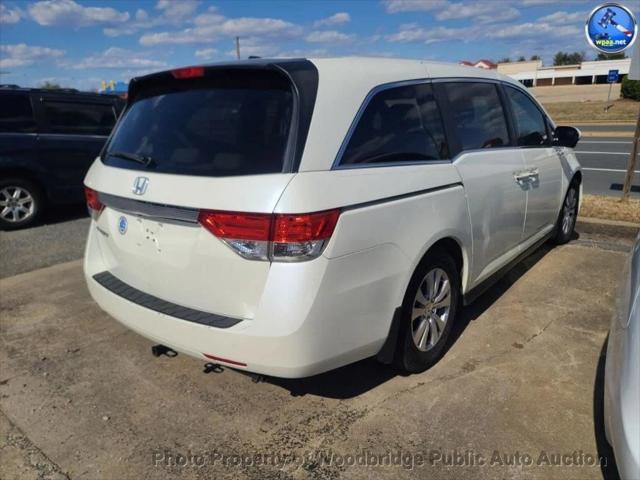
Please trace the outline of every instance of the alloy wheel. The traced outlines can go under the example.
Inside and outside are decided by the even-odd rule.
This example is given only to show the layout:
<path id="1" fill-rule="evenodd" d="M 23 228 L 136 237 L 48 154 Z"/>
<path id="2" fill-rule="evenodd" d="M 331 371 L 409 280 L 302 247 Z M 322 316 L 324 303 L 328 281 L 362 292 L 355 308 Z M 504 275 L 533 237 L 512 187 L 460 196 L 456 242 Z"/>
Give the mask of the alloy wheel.
<path id="1" fill-rule="evenodd" d="M 568 235 L 573 228 L 576 216 L 577 210 L 577 192 L 575 188 L 571 188 L 567 194 L 563 207 L 562 229 L 563 235 Z"/>
<path id="2" fill-rule="evenodd" d="M 22 187 L 16 186 L 8 186 L 0 190 L 0 217 L 4 220 L 11 223 L 19 223 L 27 220 L 34 215 L 35 209 L 35 202 L 31 193 Z"/>
<path id="3" fill-rule="evenodd" d="M 411 320 L 412 338 L 417 349 L 424 352 L 428 351 L 436 345 L 441 337 L 449 317 L 451 305 L 451 282 L 446 272 L 440 268 L 434 268 L 429 270 L 418 287 L 413 305 Z"/>

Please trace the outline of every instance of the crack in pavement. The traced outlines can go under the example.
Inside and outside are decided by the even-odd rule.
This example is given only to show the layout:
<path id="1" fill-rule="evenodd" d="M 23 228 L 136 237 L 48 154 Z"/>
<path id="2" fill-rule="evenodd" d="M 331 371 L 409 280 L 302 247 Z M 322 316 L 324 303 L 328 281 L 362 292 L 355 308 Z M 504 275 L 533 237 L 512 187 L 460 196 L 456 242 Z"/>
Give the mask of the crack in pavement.
<path id="1" fill-rule="evenodd" d="M 9 457 L 13 457 L 13 462 L 2 461 L 4 472 L 9 474 L 13 473 L 16 478 L 20 478 L 24 472 L 23 467 L 37 471 L 37 480 L 69 480 L 69 475 L 63 471 L 61 467 L 50 458 L 28 438 L 22 430 L 13 422 L 9 418 L 4 411 L 0 409 L 0 423 L 5 423 L 8 425 L 2 428 L 3 434 L 0 440 L 0 452 L 2 452 L 2 458 L 6 460 Z M 22 467 L 16 466 L 15 457 L 16 455 L 22 458 Z M 9 450 L 10 448 L 16 449 L 12 456 Z M 16 469 L 12 472 L 9 470 L 10 466 Z"/>

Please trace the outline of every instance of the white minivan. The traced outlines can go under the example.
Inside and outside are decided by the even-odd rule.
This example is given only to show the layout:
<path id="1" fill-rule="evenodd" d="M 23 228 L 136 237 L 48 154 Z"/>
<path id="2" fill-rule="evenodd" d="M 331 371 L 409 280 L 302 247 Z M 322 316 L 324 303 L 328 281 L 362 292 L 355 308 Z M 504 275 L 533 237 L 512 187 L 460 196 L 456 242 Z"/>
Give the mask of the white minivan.
<path id="1" fill-rule="evenodd" d="M 441 63 L 396 59 L 344 58 L 256 60 L 182 68 L 132 79 L 127 105 L 100 157 L 96 159 L 85 179 L 87 203 L 92 216 L 84 264 L 89 291 L 101 308 L 133 330 L 159 344 L 206 361 L 256 373 L 282 377 L 306 377 L 374 355 L 409 372 L 419 372 L 434 364 L 442 354 L 461 306 L 473 300 L 505 270 L 550 237 L 560 244 L 570 240 L 577 216 L 581 186 L 581 170 L 572 149 L 581 135 L 573 127 L 558 127 L 519 82 L 492 71 Z"/>

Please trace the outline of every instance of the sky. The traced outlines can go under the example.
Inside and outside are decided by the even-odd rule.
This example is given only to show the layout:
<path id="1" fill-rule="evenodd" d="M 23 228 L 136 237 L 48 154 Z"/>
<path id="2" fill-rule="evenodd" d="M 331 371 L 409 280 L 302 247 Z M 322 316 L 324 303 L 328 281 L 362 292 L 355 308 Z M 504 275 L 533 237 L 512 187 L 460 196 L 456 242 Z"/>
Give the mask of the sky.
<path id="1" fill-rule="evenodd" d="M 557 51 L 584 51 L 590 60 L 596 53 L 585 41 L 584 26 L 590 11 L 603 2 L 584 0 L 299 0 L 38 0 L 0 0 L 0 82 L 36 87 L 47 81 L 84 90 L 97 90 L 102 80 L 127 81 L 132 77 L 167 68 L 235 59 L 234 37 L 240 36 L 241 56 L 316 57 L 355 55 L 414 58 L 454 62 L 484 58 L 496 61 L 502 58 L 537 55 L 548 65 Z M 632 9 L 637 0 L 625 3 Z"/>

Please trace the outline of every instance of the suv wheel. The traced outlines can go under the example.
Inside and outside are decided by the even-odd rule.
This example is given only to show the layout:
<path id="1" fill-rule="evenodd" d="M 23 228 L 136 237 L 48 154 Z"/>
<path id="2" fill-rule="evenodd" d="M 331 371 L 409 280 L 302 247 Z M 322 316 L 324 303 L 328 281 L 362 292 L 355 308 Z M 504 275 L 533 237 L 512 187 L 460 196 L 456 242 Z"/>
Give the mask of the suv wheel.
<path id="1" fill-rule="evenodd" d="M 436 363 L 439 359 L 447 343 L 456 316 L 460 293 L 460 286 L 459 274 L 454 260 L 445 251 L 435 250 L 426 256 L 416 270 L 408 287 L 403 304 L 401 325 L 400 346 L 398 357 L 398 365 L 402 370 L 412 373 L 422 372 Z"/>
<path id="2" fill-rule="evenodd" d="M 42 196 L 38 187 L 32 182 L 27 180 L 15 178 L 11 178 L 0 181 L 0 228 L 4 230 L 18 229 L 26 227 L 34 223 L 37 219 L 42 209 Z"/>
<path id="3" fill-rule="evenodd" d="M 555 243 L 559 245 L 567 243 L 570 239 L 573 233 L 577 218 L 579 199 L 579 187 L 577 183 L 573 182 L 570 186 L 565 197 L 557 222 L 555 235 L 554 239 Z"/>

